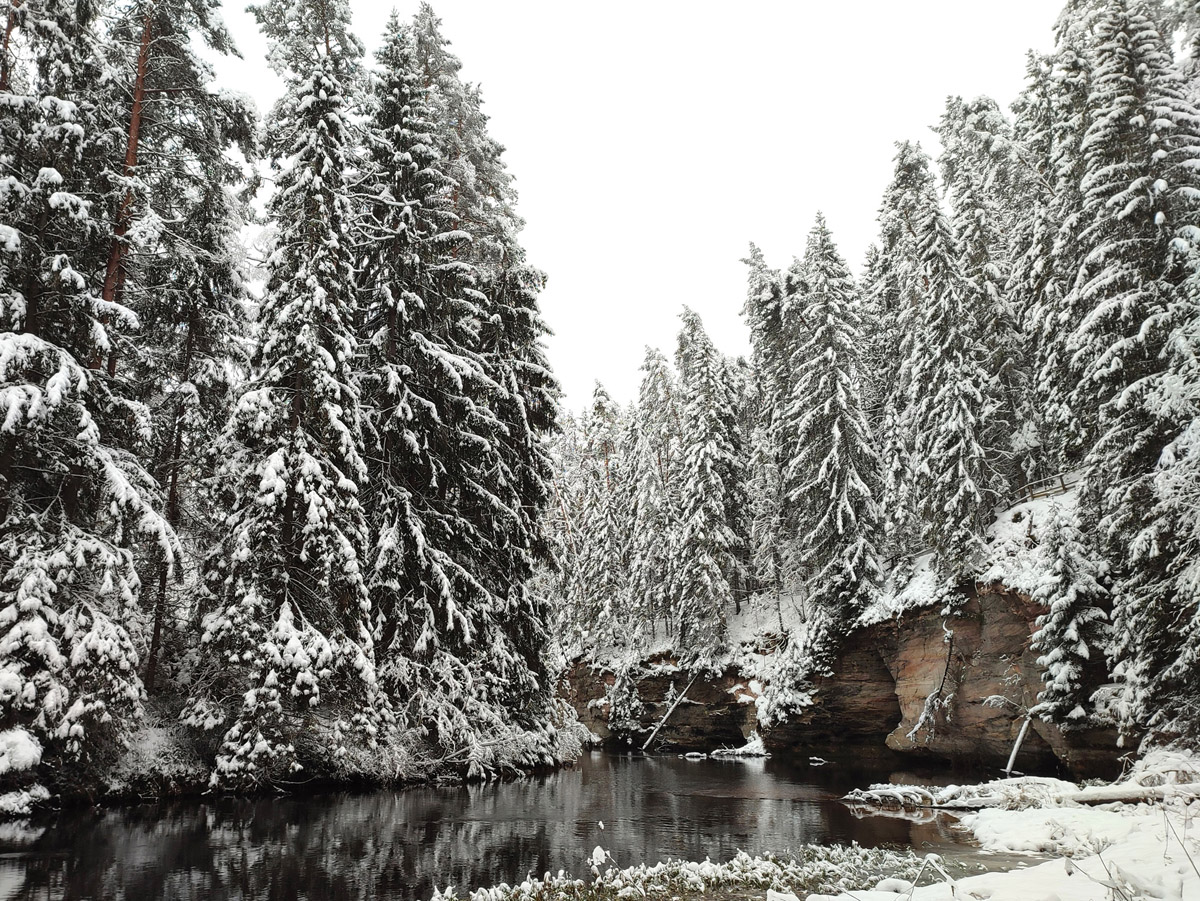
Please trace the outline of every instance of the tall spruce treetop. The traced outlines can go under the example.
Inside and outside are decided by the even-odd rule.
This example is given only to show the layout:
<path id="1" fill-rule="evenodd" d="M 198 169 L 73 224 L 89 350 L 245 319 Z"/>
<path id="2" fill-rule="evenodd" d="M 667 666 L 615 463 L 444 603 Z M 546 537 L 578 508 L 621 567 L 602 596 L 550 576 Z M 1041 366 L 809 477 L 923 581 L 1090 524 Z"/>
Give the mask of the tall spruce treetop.
<path id="1" fill-rule="evenodd" d="M 1015 106 L 1017 114 L 1014 130 L 1029 176 L 1028 214 L 1017 221 L 1012 238 L 1012 269 L 1006 291 L 1030 345 L 1026 352 L 1031 378 L 1031 406 L 1024 419 L 1031 449 L 1035 444 L 1042 468 L 1059 472 L 1068 458 L 1079 455 L 1080 428 L 1067 398 L 1073 385 L 1066 337 L 1072 326 L 1060 317 L 1072 317 L 1063 302 L 1076 275 L 1079 249 L 1075 236 L 1082 222 L 1078 144 L 1085 128 L 1086 70 L 1075 65 L 1080 59 L 1073 49 L 1064 48 L 1055 56 L 1030 56 L 1027 68 L 1027 86 Z M 1084 75 L 1082 94 L 1078 76 Z"/>
<path id="2" fill-rule="evenodd" d="M 1071 345 L 1071 334 L 1088 314 L 1090 303 L 1076 287 L 1088 245 L 1081 235 L 1089 225 L 1082 183 L 1085 173 L 1085 155 L 1081 147 L 1093 116 L 1092 61 L 1081 44 L 1064 44 L 1056 53 L 1050 78 L 1050 98 L 1053 123 L 1050 134 L 1049 163 L 1053 193 L 1044 210 L 1049 247 L 1036 249 L 1032 258 L 1034 278 L 1027 289 L 1031 301 L 1026 306 L 1027 330 L 1032 332 L 1037 354 L 1036 367 L 1040 414 L 1046 421 L 1051 453 L 1060 467 L 1076 466 L 1095 430 L 1095 405 L 1075 403 L 1072 395 L 1080 379 L 1082 364 Z"/>
<path id="3" fill-rule="evenodd" d="M 385 684 L 400 705 L 403 725 L 427 728 L 445 749 L 461 748 L 475 731 L 466 711 L 475 700 L 473 681 L 464 664 L 493 603 L 476 554 L 488 545 L 486 523 L 469 517 L 459 486 L 481 485 L 478 473 L 498 466 L 491 442 L 497 430 L 494 418 L 476 402 L 487 381 L 477 349 L 478 305 L 468 297 L 474 272 L 455 258 L 468 242 L 451 207 L 452 188 L 435 141 L 436 117 L 416 54 L 412 30 L 393 16 L 382 48 L 365 138 L 368 158 L 359 188 L 367 212 L 356 225 L 362 256 L 361 288 L 368 368 L 362 381 L 372 453 L 367 458 L 371 489 L 364 495 L 373 541 L 368 587 L 377 609 L 379 645 Z M 489 495 L 482 506 L 502 506 Z"/>
<path id="4" fill-rule="evenodd" d="M 749 256 L 742 261 L 748 266 L 747 294 L 742 313 L 749 325 L 754 366 L 763 385 L 762 409 L 768 416 L 779 407 L 782 398 L 788 393 L 790 384 L 787 370 L 790 347 L 782 275 L 778 271 L 768 268 L 760 249 L 751 243 Z"/>
<path id="5" fill-rule="evenodd" d="M 959 265 L 961 254 L 952 227 L 944 216 L 931 179 L 924 184 L 905 220 L 911 227 L 910 259 L 902 283 L 903 296 L 916 306 L 919 318 L 910 331 L 900 378 L 906 401 L 904 417 L 915 454 L 915 496 L 926 538 L 936 552 L 939 569 L 952 578 L 966 573 L 982 551 L 983 517 L 992 498 L 990 468 L 980 438 L 995 409 L 974 311 L 967 306 L 967 286 Z"/>
<path id="6" fill-rule="evenodd" d="M 959 176 L 954 192 L 954 223 L 960 246 L 959 268 L 964 280 L 964 312 L 969 320 L 963 331 L 980 346 L 980 387 L 984 395 L 983 409 L 992 411 L 978 433 L 994 476 L 992 491 L 1002 491 L 1020 478 L 1020 474 L 1037 471 L 1038 442 L 1022 432 L 1021 421 L 1028 419 L 1029 409 L 1024 344 L 1006 288 L 1008 280 L 1008 262 L 998 214 L 978 176 L 965 169 Z"/>
<path id="7" fill-rule="evenodd" d="M 1019 331 L 1020 319 L 1006 290 L 1012 259 L 1010 237 L 1028 216 L 1028 203 L 1037 190 L 1029 184 L 1032 173 L 1022 162 L 1020 149 L 1012 142 L 1012 128 L 993 100 L 983 97 L 967 102 L 952 97 L 938 129 L 944 149 L 939 161 L 943 181 L 954 212 L 954 224 L 961 246 L 960 268 L 969 285 L 969 301 L 983 342 L 989 353 L 988 370 L 1002 390 L 1002 417 L 997 421 L 1001 429 L 1014 427 L 1026 393 L 1024 347 Z M 989 446 L 1009 449 L 1010 434 L 994 434 Z"/>
<path id="8" fill-rule="evenodd" d="M 203 622 L 205 643 L 217 650 L 209 691 L 199 694 L 187 712 L 190 723 L 224 727 L 213 784 L 254 784 L 278 778 L 296 765 L 294 739 L 310 711 L 327 702 L 334 728 L 318 734 L 333 758 L 342 754 L 353 722 L 369 742 L 378 726 L 370 605 L 362 568 L 368 531 L 358 493 L 365 480 L 363 431 L 353 370 L 355 355 L 356 280 L 348 232 L 352 213 L 346 180 L 352 139 L 347 91 L 358 60 L 359 44 L 349 33 L 349 5 L 341 2 L 279 2 L 255 9 L 272 44 L 271 59 L 286 74 L 288 88 L 268 123 L 280 161 L 269 211 L 279 226 L 260 314 L 254 378 L 238 402 L 229 430 L 231 453 L 223 476 L 228 486 L 227 536 L 211 558 L 209 582 L 212 597 Z"/>
<path id="9" fill-rule="evenodd" d="M 883 196 L 879 212 L 880 240 L 865 290 L 868 357 L 877 373 L 874 393 L 883 401 L 875 416 L 880 441 L 884 476 L 881 503 L 885 514 L 884 533 L 887 546 L 894 554 L 914 553 L 918 541 L 912 492 L 913 440 L 905 414 L 910 404 L 904 362 L 910 355 L 919 332 L 921 303 L 911 292 L 925 281 L 916 271 L 916 217 L 922 198 L 934 189 L 929 160 L 917 144 L 905 141 L 897 144 L 893 178 Z"/>
<path id="10" fill-rule="evenodd" d="M 475 291 L 472 295 L 480 307 L 479 345 L 485 372 L 493 384 L 486 401 L 499 422 L 495 440 L 500 461 L 488 487 L 512 514 L 498 529 L 492 555 L 497 561 L 495 594 L 505 602 L 506 614 L 495 618 L 505 634 L 495 636 L 496 642 L 513 647 L 542 682 L 536 698 L 525 694 L 528 704 L 515 698 L 514 681 L 528 682 L 527 678 L 502 666 L 494 690 L 513 697 L 512 717 L 524 719 L 524 708 L 544 709 L 550 702 L 549 687 L 540 666 L 542 638 L 536 635 L 546 614 L 524 588 L 535 562 L 546 557 L 547 547 L 539 520 L 549 501 L 550 464 L 544 448 L 545 437 L 554 427 L 559 390 L 548 364 L 542 340 L 548 331 L 537 304 L 545 282 L 545 275 L 530 264 L 518 239 L 523 222 L 515 211 L 516 192 L 502 156 L 504 148 L 489 134 L 480 88 L 460 80 L 461 62 L 449 51 L 450 42 L 441 34 L 441 23 L 427 3 L 421 5 L 413 21 L 416 50 L 439 126 L 433 137 L 453 186 L 450 197 L 460 230 L 471 237 L 458 256 L 475 268 Z M 497 666 L 488 664 L 485 672 L 497 672 Z"/>
<path id="11" fill-rule="evenodd" d="M 629 592 L 632 606 L 641 611 L 652 626 L 668 616 L 677 593 L 675 568 L 678 539 L 678 516 L 679 416 L 674 375 L 664 355 L 656 349 L 648 347 L 641 369 L 643 373 L 638 402 L 634 415 L 637 424 L 636 441 L 629 464 L 633 486 Z"/>
<path id="12" fill-rule="evenodd" d="M 739 540 L 728 519 L 727 491 L 723 475 L 737 468 L 733 440 L 726 429 L 734 416 L 727 408 L 728 394 L 723 382 L 721 360 L 695 311 L 684 308 L 676 358 L 684 395 L 682 450 L 681 539 L 679 629 L 680 645 L 695 653 L 700 660 L 711 661 L 726 639 L 726 610 L 734 604 L 731 579 L 737 568 L 735 553 Z"/>
<path id="13" fill-rule="evenodd" d="M 1189 270 L 1187 256 L 1197 205 L 1194 160 L 1200 153 L 1200 123 L 1174 68 L 1169 47 L 1149 18 L 1114 0 L 1096 24 L 1093 74 L 1089 102 L 1091 118 L 1080 148 L 1084 157 L 1082 185 L 1087 226 L 1079 236 L 1088 252 L 1073 292 L 1087 313 L 1077 327 L 1070 346 L 1081 362 L 1082 377 L 1074 399 L 1082 406 L 1094 406 L 1127 391 L 1157 367 L 1163 340 L 1162 317 Z"/>
<path id="14" fill-rule="evenodd" d="M 523 224 L 513 208 L 515 197 L 512 180 L 502 160 L 503 147 L 488 135 L 479 87 L 460 80 L 461 62 L 449 48 L 451 43 L 441 32 L 441 22 L 429 4 L 422 2 L 415 16 L 414 25 L 418 54 L 439 120 L 443 125 L 437 136 L 439 149 L 448 164 L 448 172 L 455 184 L 453 199 L 463 229 L 473 236 L 471 257 L 485 270 L 502 267 L 513 248 L 516 234 Z"/>
<path id="15" fill-rule="evenodd" d="M 828 610 L 833 621 L 845 627 L 864 604 L 878 567 L 874 545 L 881 517 L 876 497 L 881 467 L 861 402 L 859 351 L 861 328 L 856 287 L 846 265 L 839 255 L 823 217 L 819 215 L 809 236 L 803 264 L 804 283 L 802 296 L 808 332 L 793 354 L 795 385 L 786 416 L 797 433 L 805 436 L 798 455 L 788 463 L 785 480 L 808 576 L 809 596 Z"/>
<path id="16" fill-rule="evenodd" d="M 782 482 L 782 466 L 795 450 L 787 448 L 780 418 L 791 392 L 790 357 L 800 326 L 796 319 L 796 307 L 787 300 L 782 272 L 768 268 L 759 248 L 751 243 L 749 256 L 743 260 L 748 266 L 747 294 L 742 313 L 749 325 L 756 393 L 754 425 L 749 431 L 750 451 L 748 455 L 749 557 L 757 580 L 779 599 L 784 583 L 795 568 L 789 537 L 784 534 L 788 505 Z"/>
<path id="17" fill-rule="evenodd" d="M 983 96 L 968 101 L 955 97 L 950 98 L 937 129 L 944 151 L 938 160 L 943 182 L 952 196 L 958 192 L 958 186 L 969 180 L 986 197 L 996 219 L 1003 223 L 998 236 L 1005 242 L 1028 214 L 1027 201 L 1036 192 L 1038 175 L 1024 147 L 1014 139 L 1014 127 L 994 99 Z M 1001 250 L 1007 250 L 1006 243 L 1001 243 Z"/>

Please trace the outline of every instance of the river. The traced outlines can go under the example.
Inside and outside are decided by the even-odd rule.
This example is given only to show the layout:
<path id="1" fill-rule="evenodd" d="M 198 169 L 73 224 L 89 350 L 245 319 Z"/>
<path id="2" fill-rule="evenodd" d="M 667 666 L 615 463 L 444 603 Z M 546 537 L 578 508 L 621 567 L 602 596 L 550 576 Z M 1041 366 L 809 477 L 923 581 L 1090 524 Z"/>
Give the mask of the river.
<path id="1" fill-rule="evenodd" d="M 463 895 L 468 889 L 561 870 L 585 876 L 587 858 L 598 844 L 622 867 L 669 858 L 728 860 L 736 851 L 784 853 L 801 845 L 858 842 L 869 847 L 887 844 L 965 852 L 962 834 L 943 819 L 923 824 L 885 817 L 857 818 L 836 799 L 848 789 L 887 779 L 888 773 L 833 763 L 820 766 L 774 759 L 742 761 L 688 760 L 672 756 L 620 757 L 593 752 L 572 768 L 511 782 L 245 800 L 218 799 L 67 812 L 49 819 L 0 826 L 0 900 L 110 899 L 224 901 L 228 899 L 422 899 L 449 885 Z"/>

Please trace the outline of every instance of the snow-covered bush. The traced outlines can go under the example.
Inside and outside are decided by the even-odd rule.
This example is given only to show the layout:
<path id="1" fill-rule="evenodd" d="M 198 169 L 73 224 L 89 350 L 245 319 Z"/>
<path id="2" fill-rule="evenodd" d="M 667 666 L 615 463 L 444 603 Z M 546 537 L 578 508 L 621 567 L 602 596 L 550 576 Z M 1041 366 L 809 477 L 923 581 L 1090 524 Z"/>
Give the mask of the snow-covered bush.
<path id="1" fill-rule="evenodd" d="M 616 668 L 612 685 L 607 687 L 608 712 L 608 725 L 613 734 L 624 735 L 643 730 L 644 726 L 642 720 L 646 712 L 640 696 L 637 683 L 641 670 L 634 665 L 626 662 Z"/>
<path id="2" fill-rule="evenodd" d="M 762 692 L 756 700 L 757 720 L 760 727 L 768 728 L 786 721 L 791 716 L 802 711 L 813 703 L 815 677 L 831 675 L 832 657 L 836 649 L 836 640 L 831 612 L 818 609 L 812 611 L 807 619 L 797 624 L 789 631 L 786 645 L 775 653 L 752 658 L 756 664 L 752 677 L 762 684 Z"/>
<path id="3" fill-rule="evenodd" d="M 43 749 L 39 741 L 24 728 L 18 727 L 0 731 L 0 777 L 30 770 L 38 765 L 41 761 Z"/>

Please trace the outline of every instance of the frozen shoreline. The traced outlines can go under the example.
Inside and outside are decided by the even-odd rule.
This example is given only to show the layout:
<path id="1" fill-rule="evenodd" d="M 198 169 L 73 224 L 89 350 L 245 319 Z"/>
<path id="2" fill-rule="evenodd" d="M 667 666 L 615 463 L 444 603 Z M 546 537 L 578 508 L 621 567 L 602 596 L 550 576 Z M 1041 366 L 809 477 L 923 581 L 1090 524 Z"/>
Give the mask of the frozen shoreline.
<path id="1" fill-rule="evenodd" d="M 927 884 L 913 888 L 893 880 L 866 892 L 808 895 L 808 901 L 887 901 L 901 892 L 913 901 L 948 901 L 961 898 L 985 898 L 994 901 L 1092 901 L 1101 897 L 1137 901 L 1144 899 L 1200 899 L 1200 759 L 1188 753 L 1156 751 L 1136 763 L 1128 776 L 1113 785 L 1083 787 L 1053 779 L 1029 778 L 1006 779 L 980 785 L 931 789 L 915 786 L 876 786 L 850 796 L 854 805 L 874 802 L 885 808 L 973 810 L 960 818 L 986 852 L 1051 853 L 1056 859 L 1026 868 L 990 873 L 954 880 L 929 865 Z"/>

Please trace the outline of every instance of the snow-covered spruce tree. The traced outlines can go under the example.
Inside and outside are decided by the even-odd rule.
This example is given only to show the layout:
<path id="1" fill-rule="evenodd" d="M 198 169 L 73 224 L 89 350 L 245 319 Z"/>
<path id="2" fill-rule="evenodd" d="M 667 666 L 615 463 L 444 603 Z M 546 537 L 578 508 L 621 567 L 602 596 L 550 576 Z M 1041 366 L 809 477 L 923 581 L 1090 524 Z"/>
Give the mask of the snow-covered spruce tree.
<path id="1" fill-rule="evenodd" d="M 551 485 L 553 500 L 544 523 L 551 549 L 553 563 L 539 568 L 535 581 L 546 593 L 559 601 L 551 611 L 554 633 L 558 635 L 560 645 L 570 645 L 576 634 L 574 612 L 567 599 L 574 597 L 580 556 L 584 538 L 580 531 L 580 504 L 583 466 L 582 431 L 578 417 L 570 411 L 563 411 L 559 417 L 559 430 L 551 438 L 549 448 L 554 467 Z"/>
<path id="2" fill-rule="evenodd" d="M 496 601 L 480 554 L 495 544 L 489 521 L 476 521 L 469 512 L 476 503 L 502 511 L 502 502 L 486 492 L 480 472 L 499 466 L 493 443 L 499 428 L 493 416 L 478 403 L 487 383 L 477 346 L 478 306 L 470 296 L 474 282 L 474 269 L 456 259 L 468 242 L 451 207 L 452 184 L 434 142 L 435 115 L 416 55 L 412 30 L 393 17 L 378 57 L 379 68 L 366 135 L 369 162 L 359 190 L 368 209 L 357 228 L 363 256 L 361 279 L 368 362 L 361 384 L 373 451 L 368 456 L 369 488 L 362 497 L 371 527 L 372 552 L 367 587 L 376 608 L 381 677 L 401 716 L 400 726 L 423 731 L 433 746 L 447 753 L 478 745 L 478 732 L 491 726 L 481 714 L 472 645 Z"/>
<path id="3" fill-rule="evenodd" d="M 986 199 L 986 190 L 965 173 L 954 191 L 954 224 L 960 246 L 959 269 L 963 277 L 964 315 L 963 333 L 976 342 L 981 350 L 979 375 L 985 398 L 984 408 L 991 412 L 980 424 L 979 441 L 987 456 L 991 490 L 995 496 L 1005 493 L 1011 486 L 1022 481 L 1023 474 L 1037 471 L 1036 451 L 1022 436 L 1019 422 L 1030 415 L 1028 380 L 1024 365 L 1024 343 L 1004 286 L 1008 280 L 1006 252 L 999 236 L 998 216 Z"/>
<path id="4" fill-rule="evenodd" d="M 1087 725 L 1091 712 L 1091 696 L 1107 676 L 1105 654 L 1110 638 L 1108 617 L 1105 611 L 1108 595 L 1103 583 L 1107 567 L 1086 544 L 1074 511 L 1052 503 L 1039 540 L 1050 556 L 1049 567 L 1038 583 L 1032 597 L 1048 611 L 1039 617 L 1032 641 L 1033 649 L 1040 652 L 1038 663 L 1045 668 L 1042 678 L 1045 686 L 1033 711 L 1035 715 L 1065 727 Z"/>
<path id="5" fill-rule="evenodd" d="M 1152 542 L 1161 536 L 1164 542 L 1155 561 L 1163 567 L 1153 577 L 1131 587 L 1142 588 L 1153 606 L 1137 610 L 1134 616 L 1123 616 L 1115 628 L 1128 624 L 1153 631 L 1144 638 L 1128 643 L 1139 651 L 1139 658 L 1128 657 L 1126 681 L 1130 684 L 1128 717 L 1145 716 L 1146 708 L 1132 707 L 1157 702 L 1165 704 L 1157 712 L 1150 710 L 1149 725 L 1164 737 L 1173 737 L 1194 745 L 1197 728 L 1196 668 L 1200 663 L 1200 518 L 1195 515 L 1200 506 L 1200 416 L 1194 415 L 1178 436 L 1164 449 L 1155 481 L 1156 504 L 1151 514 L 1159 530 L 1139 536 L 1139 550 L 1144 556 L 1153 546 Z M 1177 331 L 1167 346 L 1177 374 L 1171 406 L 1200 409 L 1200 309 L 1196 309 L 1189 322 Z M 1146 674 L 1154 680 L 1144 693 L 1132 678 Z M 1125 608 L 1132 612 L 1135 594 L 1126 599 Z"/>
<path id="6" fill-rule="evenodd" d="M 879 212 L 880 238 L 864 288 L 866 355 L 875 374 L 874 394 L 881 402 L 873 417 L 874 430 L 879 437 L 884 482 L 879 502 L 884 513 L 883 547 L 888 555 L 903 557 L 918 550 L 920 540 L 913 493 L 913 436 L 910 431 L 908 370 L 902 364 L 913 355 L 923 305 L 912 291 L 924 285 L 924 277 L 916 271 L 917 256 L 915 221 L 922 197 L 935 190 L 927 156 L 912 142 L 898 142 L 893 178 L 882 199 Z"/>
<path id="7" fill-rule="evenodd" d="M 451 200 L 462 229 L 472 236 L 470 257 L 481 270 L 494 270 L 504 263 L 504 255 L 513 245 L 522 222 L 513 208 L 515 196 L 510 175 L 502 160 L 503 149 L 487 132 L 487 117 L 482 108 L 482 97 L 478 87 L 460 79 L 461 61 L 449 50 L 451 42 L 441 33 L 441 22 L 428 3 L 422 2 L 414 18 L 414 33 L 418 58 L 438 126 L 434 135 L 436 144 L 454 184 Z"/>
<path id="8" fill-rule="evenodd" d="M 1049 129 L 1048 136 L 1038 135 L 1048 153 L 1046 178 L 1050 191 L 1037 210 L 1038 219 L 1022 251 L 1022 264 L 1015 269 L 1012 288 L 1024 310 L 1026 331 L 1033 339 L 1036 407 L 1048 467 L 1060 470 L 1078 465 L 1095 430 L 1094 405 L 1077 406 L 1072 396 L 1080 377 L 1079 361 L 1069 344 L 1071 334 L 1088 314 L 1089 305 L 1076 287 L 1087 246 L 1081 235 L 1089 221 L 1081 185 L 1085 173 L 1082 143 L 1091 119 L 1091 62 L 1081 49 L 1070 43 L 1058 48 L 1048 73 L 1043 74 L 1048 101 Z"/>
<path id="9" fill-rule="evenodd" d="M 1055 38 L 1060 44 L 1083 38 L 1096 30 L 1099 21 L 1110 8 L 1112 0 L 1066 0 L 1054 24 Z M 1162 35 L 1172 35 L 1181 27 L 1185 8 L 1189 0 L 1121 0 L 1126 6 L 1135 7 Z"/>
<path id="10" fill-rule="evenodd" d="M 1054 187 L 1052 153 L 1054 118 L 1051 77 L 1053 65 L 1052 58 L 1030 53 L 1027 60 L 1025 88 L 1014 104 L 1013 136 L 1015 151 L 1023 170 L 1026 189 L 1013 204 L 1023 204 L 1025 211 L 1012 225 L 1008 241 L 1011 266 L 1005 291 L 1023 341 L 1025 365 L 1028 369 L 1027 397 L 1015 425 L 1013 452 L 1024 458 L 1023 475 L 1028 479 L 1036 479 L 1061 468 L 1051 449 L 1042 382 L 1036 377 L 1044 358 L 1039 332 L 1032 326 L 1034 305 L 1042 303 L 1046 290 L 1055 283 L 1051 260 L 1057 224 L 1051 210 L 1058 198 Z M 1045 338 L 1052 341 L 1055 336 L 1051 331 Z"/>
<path id="11" fill-rule="evenodd" d="M 967 104 L 953 97 L 938 129 L 944 148 L 939 164 L 953 211 L 953 223 L 960 245 L 959 267 L 966 282 L 966 303 L 985 354 L 984 367 L 992 383 L 996 410 L 980 436 L 1001 490 L 1037 469 L 1036 450 L 1022 433 L 1019 423 L 1030 418 L 1028 367 L 1020 322 L 1006 290 L 1010 271 L 1010 247 L 1008 239 L 1026 212 L 1023 172 L 1013 157 L 1010 129 L 993 100 L 980 98 Z"/>
<path id="12" fill-rule="evenodd" d="M 728 398 L 722 379 L 720 355 L 704 331 L 701 320 L 692 310 L 684 308 L 676 358 L 684 399 L 681 433 L 682 466 L 681 471 L 679 566 L 679 595 L 676 613 L 678 646 L 681 652 L 701 664 L 712 663 L 726 642 L 726 611 L 733 606 L 731 578 L 736 569 L 736 536 L 727 519 L 726 487 L 721 474 L 733 469 L 733 441 L 726 428 L 732 413 L 720 407 Z"/>
<path id="13" fill-rule="evenodd" d="M 903 360 L 900 380 L 906 395 L 904 418 L 914 452 L 914 495 L 926 541 L 933 548 L 939 570 L 950 579 L 962 576 L 972 568 L 981 552 L 983 532 L 994 495 L 992 472 L 981 440 L 996 409 L 995 386 L 986 369 L 986 352 L 979 337 L 975 313 L 967 304 L 968 285 L 959 268 L 960 251 L 949 222 L 943 214 L 930 179 L 905 217 L 912 229 L 911 258 L 902 283 L 904 295 L 918 304 L 920 318 Z M 917 165 L 929 165 L 922 153 Z"/>
<path id="14" fill-rule="evenodd" d="M 741 599 L 748 594 L 751 583 L 751 552 L 750 548 L 751 506 L 747 490 L 748 474 L 749 441 L 745 411 L 749 404 L 750 388 L 750 370 L 744 359 L 735 359 L 718 354 L 719 385 L 722 393 L 717 409 L 721 418 L 720 427 L 730 445 L 730 453 L 722 460 L 719 472 L 725 491 L 725 518 L 733 538 L 731 548 L 733 567 L 729 575 L 734 602 L 734 613 L 741 614 Z"/>
<path id="15" fill-rule="evenodd" d="M 547 612 L 524 586 L 537 560 L 548 554 L 540 520 L 549 500 L 550 463 L 543 446 L 544 437 L 554 427 L 558 390 L 541 342 L 548 331 L 537 304 L 546 276 L 529 264 L 518 238 L 523 222 L 515 211 L 516 192 L 502 156 L 504 148 L 489 135 L 480 89 L 459 79 L 461 63 L 451 52 L 433 10 L 423 2 L 414 19 L 415 48 L 437 125 L 432 136 L 453 184 L 450 198 L 460 229 L 472 238 L 461 250 L 461 261 L 473 264 L 480 317 L 479 349 L 485 372 L 493 384 L 485 400 L 500 424 L 494 440 L 501 467 L 484 471 L 492 478 L 488 488 L 507 510 L 490 554 L 497 567 L 494 593 L 505 609 L 488 624 L 497 628 L 475 645 L 486 655 L 479 665 L 489 696 L 517 722 L 540 728 L 541 714 L 552 701 L 542 658 Z"/>
<path id="16" fill-rule="evenodd" d="M 481 350 L 485 371 L 493 386 L 484 398 L 501 425 L 495 442 L 501 465 L 495 472 L 497 497 L 502 499 L 510 514 L 501 524 L 493 557 L 501 563 L 496 594 L 503 600 L 499 615 L 491 621 L 496 633 L 485 637 L 483 667 L 491 698 L 508 722 L 542 734 L 555 696 L 546 662 L 549 611 L 542 599 L 527 587 L 537 564 L 550 558 L 543 520 L 551 499 L 552 466 L 545 442 L 556 426 L 560 389 L 549 365 L 542 339 L 550 332 L 540 313 L 538 296 L 545 283 L 544 275 L 525 261 L 525 251 L 515 239 L 519 220 L 503 221 L 506 237 L 495 264 L 482 268 L 488 315 L 481 325 Z"/>
<path id="17" fill-rule="evenodd" d="M 678 517 L 679 415 L 675 377 L 661 351 L 648 347 L 641 369 L 643 373 L 637 406 L 632 418 L 636 424 L 636 441 L 627 464 L 634 489 L 631 510 L 628 592 L 631 606 L 638 614 L 637 628 L 652 644 L 658 635 L 658 623 L 669 623 L 677 591 Z"/>
<path id="18" fill-rule="evenodd" d="M 159 512 L 156 486 L 129 449 L 144 437 L 145 413 L 100 366 L 112 345 L 112 328 L 134 322 L 130 310 L 102 300 L 97 286 L 109 230 L 92 200 L 105 152 L 97 95 L 106 73 L 95 42 L 91 6 L 42 0 L 22 4 L 10 11 L 0 84 L 0 167 L 5 175 L 0 199 L 0 495 L 0 729 L 21 728 L 33 734 L 47 748 L 42 763 L 60 780 L 68 772 L 57 763 L 91 759 L 140 715 L 143 694 L 136 626 L 141 586 L 131 547 L 143 539 L 153 542 L 162 558 L 172 564 L 179 556 L 178 540 Z"/>
<path id="19" fill-rule="evenodd" d="M 1187 85 L 1189 96 L 1193 103 L 1197 103 L 1200 98 L 1200 3 L 1195 0 L 1178 0 L 1176 6 L 1179 16 L 1179 25 L 1182 31 L 1181 50 L 1177 63 Z"/>
<path id="20" fill-rule="evenodd" d="M 351 208 L 346 179 L 351 144 L 349 91 L 353 90 L 361 48 L 349 29 L 350 12 L 347 3 L 275 0 L 253 10 L 271 44 L 271 61 L 286 79 L 287 89 L 268 122 L 278 169 L 269 213 L 279 226 L 260 314 L 254 376 L 238 401 L 225 436 L 229 456 L 219 476 L 227 489 L 225 534 L 208 558 L 201 628 L 210 668 L 199 674 L 184 720 L 197 727 L 222 730 L 211 783 L 224 787 L 270 784 L 298 767 L 296 743 L 303 738 L 313 759 L 336 760 L 352 747 L 373 744 L 383 713 L 376 684 L 371 605 L 363 574 L 368 530 L 358 494 L 366 476 L 359 396 L 354 383 L 355 274 L 348 233 Z"/>
<path id="21" fill-rule="evenodd" d="M 582 629 L 588 632 L 588 643 L 598 648 L 613 644 L 626 645 L 625 615 L 628 540 L 627 513 L 622 504 L 626 462 L 621 456 L 623 423 L 621 411 L 605 389 L 597 382 L 594 389 L 592 403 L 582 425 L 583 463 L 580 509 L 581 540 L 575 586 L 577 593 L 572 599 Z"/>
<path id="22" fill-rule="evenodd" d="M 875 546 L 881 518 L 877 497 L 880 480 L 880 463 L 862 407 L 859 350 L 861 335 L 857 290 L 848 269 L 839 255 L 823 217 L 819 215 L 809 235 L 804 259 L 803 314 L 808 330 L 793 354 L 794 388 L 785 415 L 795 432 L 806 436 L 798 455 L 788 462 L 785 479 L 792 516 L 791 526 L 796 530 L 806 567 L 805 592 L 810 602 L 829 611 L 831 622 L 841 629 L 849 628 L 868 600 L 879 569 Z"/>
<path id="23" fill-rule="evenodd" d="M 1104 550 L 1118 573 L 1113 589 L 1116 672 L 1124 680 L 1123 727 L 1148 726 L 1152 736 L 1195 735 L 1200 729 L 1200 691 L 1193 677 L 1183 677 L 1195 660 L 1180 656 L 1193 638 L 1196 593 L 1177 578 L 1185 563 L 1179 542 L 1196 514 L 1157 496 L 1157 467 L 1171 458 L 1163 452 L 1199 413 L 1194 398 L 1183 389 L 1191 363 L 1176 337 L 1188 333 L 1196 316 L 1197 250 L 1194 237 L 1200 221 L 1200 176 L 1193 165 L 1200 154 L 1200 117 L 1187 97 L 1166 41 L 1145 14 L 1114 0 L 1095 22 L 1089 125 L 1083 141 L 1086 226 L 1080 234 L 1086 254 L 1074 291 L 1076 305 L 1088 310 L 1069 339 L 1082 376 L 1071 398 L 1078 408 L 1094 411 L 1095 439 L 1086 457 L 1081 512 L 1087 524 L 1096 523 Z"/>
<path id="24" fill-rule="evenodd" d="M 1014 125 L 992 98 L 982 96 L 966 102 L 960 97 L 950 97 L 937 129 L 943 150 L 937 162 L 948 193 L 953 196 L 959 183 L 968 179 L 982 191 L 996 221 L 997 250 L 1008 251 L 1010 238 L 1028 214 L 1028 201 L 1038 188 L 1038 176 L 1023 146 L 1015 140 Z"/>
<path id="25" fill-rule="evenodd" d="M 757 401 L 754 406 L 755 422 L 749 436 L 747 486 L 749 510 L 749 557 L 755 579 L 778 609 L 783 591 L 793 588 L 794 542 L 784 529 L 787 504 L 782 481 L 782 463 L 783 453 L 780 417 L 791 391 L 790 355 L 793 342 L 794 310 L 786 307 L 782 273 L 768 268 L 759 248 L 751 243 L 749 256 L 743 260 L 748 266 L 747 296 L 742 313 L 749 326 Z"/>

